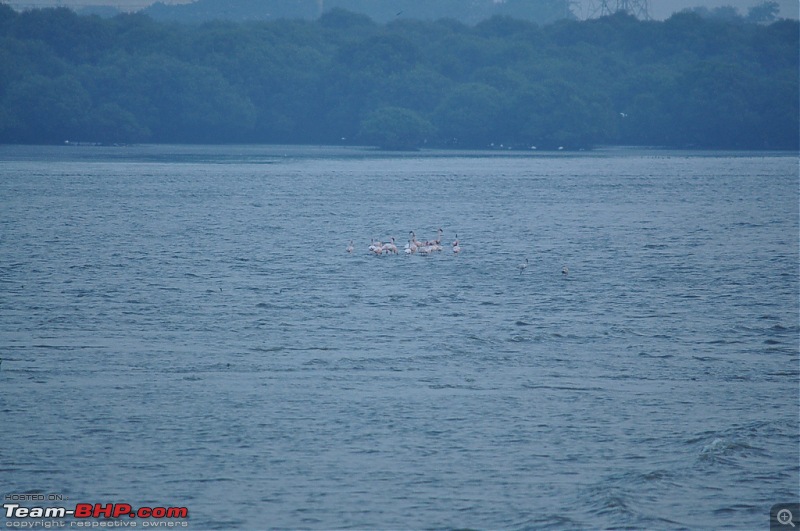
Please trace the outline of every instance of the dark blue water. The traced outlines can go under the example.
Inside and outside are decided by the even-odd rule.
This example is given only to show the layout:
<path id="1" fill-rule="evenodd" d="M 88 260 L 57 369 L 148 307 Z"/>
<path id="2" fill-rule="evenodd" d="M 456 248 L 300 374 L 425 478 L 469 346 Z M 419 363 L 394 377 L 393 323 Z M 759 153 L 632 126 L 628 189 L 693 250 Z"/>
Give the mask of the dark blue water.
<path id="1" fill-rule="evenodd" d="M 189 507 L 192 528 L 556 529 L 591 528 L 767 528 L 770 505 L 800 497 L 798 318 L 798 155 L 613 151 L 559 155 L 455 153 L 390 154 L 341 148 L 143 146 L 122 148 L 0 148 L 0 493 L 62 493 L 72 501 Z M 370 256 L 370 239 L 433 238 L 442 227 L 445 251 L 428 256 Z M 448 246 L 457 233 L 463 252 L 455 257 Z"/>

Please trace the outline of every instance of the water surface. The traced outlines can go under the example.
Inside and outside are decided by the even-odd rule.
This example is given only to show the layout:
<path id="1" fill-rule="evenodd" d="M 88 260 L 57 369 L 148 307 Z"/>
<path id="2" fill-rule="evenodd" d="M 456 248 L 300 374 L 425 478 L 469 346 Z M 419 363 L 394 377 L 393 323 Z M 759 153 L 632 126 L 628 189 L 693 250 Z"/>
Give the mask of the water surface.
<path id="1" fill-rule="evenodd" d="M 146 146 L 113 148 L 0 146 L 0 484 L 2 493 L 61 493 L 76 501 L 189 507 L 192 528 L 505 528 L 766 528 L 771 504 L 798 500 L 798 160 L 796 154 L 605 151 L 577 154 L 420 153 L 394 154 L 347 148 Z M 370 239 L 433 238 L 442 227 L 446 249 L 431 256 L 370 256 Z M 448 249 L 457 232 L 463 251 L 456 257 Z M 344 252 L 351 238 L 357 251 Z"/>

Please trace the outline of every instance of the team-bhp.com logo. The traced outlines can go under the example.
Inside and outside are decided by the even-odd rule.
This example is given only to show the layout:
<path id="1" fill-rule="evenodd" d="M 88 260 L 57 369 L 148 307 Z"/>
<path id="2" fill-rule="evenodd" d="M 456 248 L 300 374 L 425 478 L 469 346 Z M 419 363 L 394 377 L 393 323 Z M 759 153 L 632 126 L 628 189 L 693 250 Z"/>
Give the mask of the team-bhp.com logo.
<path id="1" fill-rule="evenodd" d="M 136 508 L 126 503 L 113 503 L 101 504 L 79 503 L 72 507 L 61 506 L 39 507 L 25 507 L 17 503 L 4 503 L 3 507 L 6 519 L 5 527 L 10 528 L 31 529 L 35 528 L 72 527 L 112 528 L 129 527 L 188 527 L 188 507 L 142 507 Z"/>

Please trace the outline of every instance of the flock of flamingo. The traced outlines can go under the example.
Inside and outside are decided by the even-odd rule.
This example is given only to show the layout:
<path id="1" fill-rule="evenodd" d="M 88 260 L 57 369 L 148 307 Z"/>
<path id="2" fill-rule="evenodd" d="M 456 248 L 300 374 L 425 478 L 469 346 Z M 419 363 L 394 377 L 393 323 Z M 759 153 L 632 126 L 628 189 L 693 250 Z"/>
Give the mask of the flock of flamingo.
<path id="1" fill-rule="evenodd" d="M 432 240 L 418 241 L 413 230 L 409 232 L 409 239 L 403 250 L 404 254 L 417 254 L 428 255 L 434 252 L 439 252 L 443 250 L 441 243 L 443 231 L 440 227 L 437 232 L 437 238 Z M 370 253 L 379 256 L 386 254 L 400 254 L 394 237 L 390 237 L 389 242 L 385 243 L 372 239 L 371 243 L 368 249 Z M 458 255 L 461 251 L 457 233 L 456 238 L 452 243 L 452 252 Z M 351 239 L 345 251 L 351 253 L 356 249 Z"/>
<path id="2" fill-rule="evenodd" d="M 443 250 L 441 243 L 443 231 L 440 227 L 437 232 L 437 238 L 432 240 L 418 241 L 414 231 L 410 231 L 409 235 L 409 239 L 403 250 L 406 255 L 417 254 L 428 255 L 435 252 L 439 252 Z M 399 254 L 394 237 L 390 237 L 388 244 L 372 239 L 368 248 L 369 252 L 377 256 L 385 254 Z M 461 251 L 458 234 L 452 243 L 452 252 L 457 256 Z M 529 264 L 528 257 L 523 262 L 517 266 L 521 274 L 528 268 Z M 355 249 L 353 240 L 349 240 L 349 244 L 346 248 L 346 252 L 352 254 Z M 569 268 L 565 265 L 562 269 L 562 275 L 566 278 L 569 274 Z"/>

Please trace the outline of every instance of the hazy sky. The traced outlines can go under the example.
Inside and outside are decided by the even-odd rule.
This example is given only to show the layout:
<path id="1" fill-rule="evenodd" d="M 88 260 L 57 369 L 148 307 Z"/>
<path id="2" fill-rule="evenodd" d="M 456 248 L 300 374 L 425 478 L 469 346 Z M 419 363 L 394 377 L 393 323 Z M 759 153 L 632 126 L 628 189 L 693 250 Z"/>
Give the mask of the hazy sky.
<path id="1" fill-rule="evenodd" d="M 748 8 L 752 6 L 761 4 L 765 0 L 648 0 L 651 17 L 658 19 L 663 19 L 668 17 L 673 13 L 682 9 L 700 6 L 711 8 L 722 6 L 731 6 L 737 8 L 742 15 L 746 15 Z M 137 10 L 153 3 L 153 0 L 8 0 L 4 2 L 16 7 L 42 7 L 60 5 L 75 7 L 102 5 L 111 5 L 126 10 Z M 776 0 L 781 8 L 780 17 L 798 18 L 800 0 Z M 577 0 L 583 11 L 584 15 L 592 11 L 592 3 L 599 4 L 600 0 Z M 170 4 L 188 3 L 193 0 L 161 0 L 165 3 Z M 608 0 L 609 4 L 615 4 L 614 0 Z"/>

